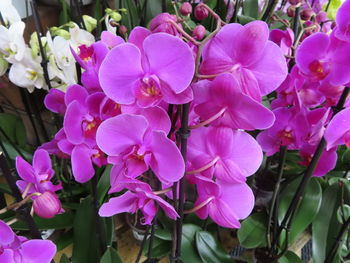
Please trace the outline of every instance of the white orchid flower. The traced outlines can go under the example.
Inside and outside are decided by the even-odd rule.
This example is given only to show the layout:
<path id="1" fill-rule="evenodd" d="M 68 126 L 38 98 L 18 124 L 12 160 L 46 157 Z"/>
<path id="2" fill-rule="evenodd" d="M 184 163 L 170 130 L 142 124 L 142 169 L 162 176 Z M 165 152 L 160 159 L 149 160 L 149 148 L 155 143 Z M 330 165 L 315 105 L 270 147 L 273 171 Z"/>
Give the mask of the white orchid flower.
<path id="1" fill-rule="evenodd" d="M 23 88 L 27 88 L 29 92 L 33 92 L 34 88 L 43 89 L 41 88 L 47 89 L 44 78 L 42 68 L 40 63 L 41 59 L 39 56 L 35 58 L 32 57 L 31 51 L 28 47 L 22 60 L 18 62 L 13 63 L 10 69 L 9 76 L 10 81 L 16 85 Z"/>
<path id="2" fill-rule="evenodd" d="M 60 36 L 56 36 L 53 41 L 49 31 L 47 34 L 47 41 L 49 49 L 50 50 L 48 55 L 49 61 L 48 68 L 50 75 L 52 79 L 56 77 L 60 79 L 64 84 L 69 85 L 77 83 L 77 77 L 75 65 L 75 60 L 71 52 L 70 47 L 70 42 L 62 37 Z"/>
<path id="3" fill-rule="evenodd" d="M 11 63 L 15 63 L 21 61 L 25 55 L 26 46 L 23 35 L 25 24 L 21 21 L 13 23 L 9 28 L 3 27 L 5 26 L 0 25 L 0 51 L 4 56 L 7 61 Z"/>
<path id="4" fill-rule="evenodd" d="M 105 18 L 105 23 L 107 31 L 112 32 L 110 33 L 116 34 L 116 32 L 117 28 L 112 26 L 110 23 L 111 19 L 112 20 L 109 15 L 106 15 Z"/>
<path id="5" fill-rule="evenodd" d="M 18 12 L 12 3 L 12 0 L 0 0 L 0 11 L 6 25 L 6 26 L 10 24 L 10 25 L 17 22 L 21 21 L 21 18 Z"/>

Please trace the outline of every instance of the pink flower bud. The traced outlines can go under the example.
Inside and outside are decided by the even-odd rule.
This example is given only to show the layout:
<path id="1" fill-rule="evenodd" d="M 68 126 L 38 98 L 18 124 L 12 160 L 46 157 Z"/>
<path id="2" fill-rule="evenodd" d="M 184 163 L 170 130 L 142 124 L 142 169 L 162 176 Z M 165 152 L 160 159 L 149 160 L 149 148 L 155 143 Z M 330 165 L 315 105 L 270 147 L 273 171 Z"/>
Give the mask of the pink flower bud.
<path id="1" fill-rule="evenodd" d="M 201 20 L 202 20 L 208 17 L 209 13 L 209 11 L 205 8 L 203 4 L 200 4 L 196 6 L 194 11 L 194 15 L 196 19 Z"/>
<path id="2" fill-rule="evenodd" d="M 310 8 L 309 8 L 302 10 L 300 14 L 301 19 L 304 20 L 310 20 L 313 15 L 314 15 L 314 11 Z"/>
<path id="3" fill-rule="evenodd" d="M 287 13 L 288 17 L 294 17 L 295 15 L 295 7 L 293 6 L 289 6 L 287 10 Z"/>
<path id="4" fill-rule="evenodd" d="M 33 204 L 34 211 L 39 217 L 46 218 L 52 218 L 61 211 L 61 203 L 56 194 L 47 191 L 42 194 L 41 195 L 34 199 Z"/>
<path id="5" fill-rule="evenodd" d="M 180 9 L 180 13 L 184 16 L 186 16 L 192 13 L 192 6 L 189 2 L 185 2 L 181 5 Z"/>
<path id="6" fill-rule="evenodd" d="M 119 34 L 121 35 L 125 35 L 128 31 L 127 27 L 123 25 L 121 25 L 118 29 Z"/>
<path id="7" fill-rule="evenodd" d="M 205 27 L 201 25 L 197 25 L 193 30 L 192 32 L 192 36 L 197 40 L 202 40 L 205 35 L 206 31 Z"/>
<path id="8" fill-rule="evenodd" d="M 168 13 L 160 13 L 150 21 L 150 29 L 153 33 L 162 32 L 170 34 L 175 36 L 179 36 L 182 35 L 178 32 L 177 28 L 169 21 L 177 22 L 177 17 Z M 178 24 L 179 27 L 182 27 L 181 24 Z"/>
<path id="9" fill-rule="evenodd" d="M 316 16 L 316 21 L 317 23 L 321 23 L 327 20 L 327 13 L 323 11 L 320 11 Z"/>

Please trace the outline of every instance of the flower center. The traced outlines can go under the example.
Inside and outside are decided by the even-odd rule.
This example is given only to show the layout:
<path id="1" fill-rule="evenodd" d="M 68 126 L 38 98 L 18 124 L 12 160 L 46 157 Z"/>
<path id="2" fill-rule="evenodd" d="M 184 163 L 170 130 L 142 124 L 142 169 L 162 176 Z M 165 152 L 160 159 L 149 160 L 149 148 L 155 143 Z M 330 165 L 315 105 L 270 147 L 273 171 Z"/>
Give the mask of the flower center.
<path id="1" fill-rule="evenodd" d="M 79 53 L 79 57 L 85 62 L 86 62 L 90 61 L 93 55 L 94 51 L 93 47 L 92 46 L 88 47 L 85 45 L 81 45 L 78 47 L 80 52 Z"/>
<path id="2" fill-rule="evenodd" d="M 281 140 L 281 144 L 284 146 L 290 145 L 290 144 L 294 142 L 293 132 L 291 128 L 289 127 L 286 128 L 278 133 L 278 135 Z"/>
<path id="3" fill-rule="evenodd" d="M 83 127 L 84 135 L 87 137 L 94 137 L 96 133 L 98 127 L 101 122 L 99 119 L 95 118 L 88 118 L 83 121 Z"/>
<path id="4" fill-rule="evenodd" d="M 26 69 L 26 75 L 25 75 L 27 79 L 34 81 L 37 79 L 38 73 L 35 71 L 31 69 Z"/>
<path id="5" fill-rule="evenodd" d="M 317 80 L 321 80 L 325 78 L 328 75 L 329 71 L 326 67 L 326 63 L 315 60 L 309 64 L 309 68 L 312 74 Z"/>

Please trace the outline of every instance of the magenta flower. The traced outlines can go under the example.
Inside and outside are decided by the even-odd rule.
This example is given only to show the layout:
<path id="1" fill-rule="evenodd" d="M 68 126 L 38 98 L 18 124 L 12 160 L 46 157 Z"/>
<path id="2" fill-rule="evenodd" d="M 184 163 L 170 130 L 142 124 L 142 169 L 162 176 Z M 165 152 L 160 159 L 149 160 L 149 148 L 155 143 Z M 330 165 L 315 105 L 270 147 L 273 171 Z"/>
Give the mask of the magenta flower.
<path id="1" fill-rule="evenodd" d="M 20 236 L 16 236 L 10 227 L 4 222 L 0 220 L 0 262 L 5 263 L 50 263 L 56 253 L 56 246 L 52 241 L 48 240 L 28 240 L 24 237 Z"/>
<path id="2" fill-rule="evenodd" d="M 324 33 L 315 33 L 304 40 L 297 50 L 296 57 L 296 62 L 301 72 L 312 81 L 324 81 L 336 86 L 339 85 L 344 85 L 350 81 L 350 66 L 348 62 L 350 58 L 350 43 L 344 42 L 337 39 L 333 36 L 329 36 Z"/>
<path id="3" fill-rule="evenodd" d="M 217 35 L 213 39 L 208 42 L 203 51 L 203 61 L 201 65 L 201 73 L 207 75 L 216 75 L 222 73 L 231 73 L 236 77 L 242 88 L 243 92 L 256 100 L 260 101 L 262 95 L 268 94 L 274 90 L 280 85 L 287 75 L 287 68 L 286 61 L 280 48 L 274 43 L 268 40 L 269 34 L 269 30 L 267 24 L 261 21 L 254 21 L 243 26 L 239 24 L 231 24 L 225 25 Z"/>
<path id="4" fill-rule="evenodd" d="M 96 138 L 97 144 L 108 156 L 110 162 L 117 164 L 121 162 L 127 167 L 129 176 L 134 178 L 151 168 L 160 181 L 164 183 L 169 183 L 177 181 L 184 175 L 184 162 L 180 153 L 174 142 L 168 139 L 163 127 L 155 127 L 158 123 L 140 115 L 127 114 L 123 114 L 104 121 L 98 129 Z M 154 121 L 158 117 L 155 116 Z"/>
<path id="5" fill-rule="evenodd" d="M 241 88 L 235 79 L 231 74 L 221 74 L 212 81 L 203 80 L 193 85 L 196 101 L 198 104 L 193 110 L 200 116 L 203 121 L 210 120 L 214 115 L 218 119 L 212 123 L 217 126 L 224 126 L 239 129 L 252 130 L 269 128 L 273 123 L 275 119 L 273 113 L 268 109 L 259 103 L 243 93 Z"/>
<path id="6" fill-rule="evenodd" d="M 64 115 L 66 110 L 66 105 L 64 99 L 65 95 L 66 94 L 62 91 L 54 88 L 49 90 L 47 95 L 45 96 L 44 103 L 46 107 L 46 108 L 55 113 L 57 113 L 61 115 Z"/>
<path id="7" fill-rule="evenodd" d="M 161 13 L 156 16 L 150 21 L 150 29 L 153 33 L 162 32 L 167 33 L 171 35 L 177 36 L 181 36 L 176 27 L 170 22 L 169 21 L 177 22 L 177 17 L 168 13 Z M 182 26 L 179 22 L 178 26 L 182 28 Z"/>
<path id="8" fill-rule="evenodd" d="M 20 156 L 16 157 L 16 167 L 18 174 L 22 180 L 18 180 L 16 183 L 18 187 L 22 193 L 26 191 L 28 195 L 36 192 L 39 193 L 43 193 L 47 191 L 54 192 L 62 189 L 61 183 L 55 185 L 50 181 L 54 175 L 54 170 L 52 169 L 51 160 L 49 156 L 48 152 L 42 149 L 38 149 L 34 154 L 33 161 L 33 165 L 31 165 L 27 162 Z"/>
<path id="9" fill-rule="evenodd" d="M 197 186 L 198 198 L 195 203 L 195 207 L 202 207 L 195 212 L 200 219 L 205 219 L 209 216 L 214 222 L 223 227 L 232 228 L 239 228 L 240 224 L 239 220 L 247 217 L 251 212 L 254 206 L 254 196 L 252 191 L 247 184 L 243 183 L 239 184 L 228 184 L 221 181 L 214 182 L 206 177 L 200 176 L 196 176 L 197 180 Z"/>
<path id="10" fill-rule="evenodd" d="M 103 43 L 110 49 L 114 48 L 116 46 L 125 42 L 124 39 L 119 36 L 117 36 L 114 34 L 108 31 L 103 31 L 101 34 L 101 42 Z"/>
<path id="11" fill-rule="evenodd" d="M 310 128 L 305 112 L 300 110 L 298 107 L 295 106 L 290 108 L 278 108 L 273 111 L 275 115 L 276 120 L 272 127 L 260 133 L 257 137 L 257 141 L 261 146 L 263 151 L 266 152 L 267 156 L 270 156 L 279 151 L 280 146 L 288 146 L 288 149 L 293 150 L 298 149 L 304 143 L 308 136 L 309 128 Z M 304 125 L 300 125 L 301 122 Z"/>
<path id="12" fill-rule="evenodd" d="M 293 31 L 289 28 L 288 28 L 285 30 L 275 29 L 271 30 L 269 37 L 269 41 L 270 40 L 280 46 L 281 50 L 282 51 L 284 55 L 291 55 L 291 48 L 293 44 L 294 40 L 294 35 Z"/>
<path id="13" fill-rule="evenodd" d="M 345 144 L 349 149 L 350 147 L 350 108 L 346 108 L 340 112 L 336 115 L 334 117 L 329 123 L 327 127 L 324 135 L 327 142 L 327 148 L 328 150 L 336 146 Z"/>
<path id="14" fill-rule="evenodd" d="M 188 102 L 192 100 L 192 91 L 188 88 L 194 75 L 194 60 L 190 49 L 187 44 L 175 37 L 164 33 L 149 34 L 142 43 L 143 51 L 139 46 L 129 43 L 119 45 L 110 51 L 101 65 L 99 77 L 102 88 L 107 96 L 119 104 L 132 104 L 136 101 L 139 106 L 144 107 L 152 106 L 157 104 L 162 100 L 168 103 L 176 104 L 180 104 Z"/>
<path id="15" fill-rule="evenodd" d="M 113 216 L 113 215 L 125 212 L 134 213 L 141 209 L 144 216 L 143 224 L 151 224 L 153 219 L 157 212 L 157 204 L 161 207 L 168 217 L 172 219 L 177 219 L 178 215 L 174 208 L 160 197 L 153 193 L 151 187 L 147 184 L 143 182 L 129 179 L 129 187 L 131 191 L 128 191 L 122 195 L 117 197 L 112 198 L 106 203 L 102 205 L 99 211 L 99 215 L 105 217 Z"/>
<path id="16" fill-rule="evenodd" d="M 344 41 L 350 41 L 350 1 L 345 1 L 338 10 L 337 12 L 336 19 L 336 25 L 337 25 L 334 31 L 336 37 Z"/>
<path id="17" fill-rule="evenodd" d="M 35 213 L 39 216 L 43 218 L 52 218 L 57 214 L 59 214 L 62 210 L 62 206 L 60 201 L 56 194 L 47 191 L 42 194 L 41 195 L 36 197 L 33 201 L 33 208 Z"/>
<path id="18" fill-rule="evenodd" d="M 318 163 L 314 172 L 313 171 L 313 176 L 317 176 L 318 177 L 322 176 L 326 174 L 335 168 L 337 160 L 337 157 L 336 148 L 332 148 L 323 152 Z M 314 145 L 306 144 L 301 147 L 300 151 L 300 155 L 302 158 L 302 162 L 301 160 L 300 164 L 306 167 L 308 167 L 311 161 L 317 147 L 317 145 Z"/>
<path id="19" fill-rule="evenodd" d="M 194 174 L 201 173 L 210 178 L 215 177 L 224 182 L 237 183 L 235 182 L 241 183 L 246 181 L 246 178 L 256 172 L 262 161 L 262 150 L 256 141 L 248 134 L 242 131 L 238 131 L 227 128 L 218 128 L 214 127 L 204 128 L 205 127 L 193 130 L 191 136 L 189 137 L 188 154 L 189 161 L 191 162 L 191 170 L 187 171 L 188 174 Z"/>

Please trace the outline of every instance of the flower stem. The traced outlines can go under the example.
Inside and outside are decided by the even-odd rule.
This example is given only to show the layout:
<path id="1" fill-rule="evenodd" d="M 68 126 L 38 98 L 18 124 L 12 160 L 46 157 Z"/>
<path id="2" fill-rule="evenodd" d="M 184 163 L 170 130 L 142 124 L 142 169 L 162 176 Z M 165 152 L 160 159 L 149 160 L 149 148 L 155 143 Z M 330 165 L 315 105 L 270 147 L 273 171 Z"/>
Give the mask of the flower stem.
<path id="1" fill-rule="evenodd" d="M 342 241 L 342 238 L 345 233 L 348 229 L 350 225 L 350 216 L 345 223 L 342 226 L 338 234 L 334 244 L 333 245 L 330 251 L 327 255 L 326 258 L 325 263 L 331 263 L 334 258 L 339 246 Z"/>
<path id="2" fill-rule="evenodd" d="M 269 212 L 269 215 L 267 227 L 267 243 L 269 248 L 271 248 L 271 244 L 270 229 L 272 221 L 272 218 L 274 214 L 274 211 L 278 209 L 275 207 L 278 194 L 282 177 L 283 175 L 283 170 L 286 159 L 287 147 L 285 146 L 281 146 L 280 149 L 279 157 L 278 176 L 273 193 L 271 204 Z M 277 221 L 274 221 L 274 229 L 277 225 Z"/>

